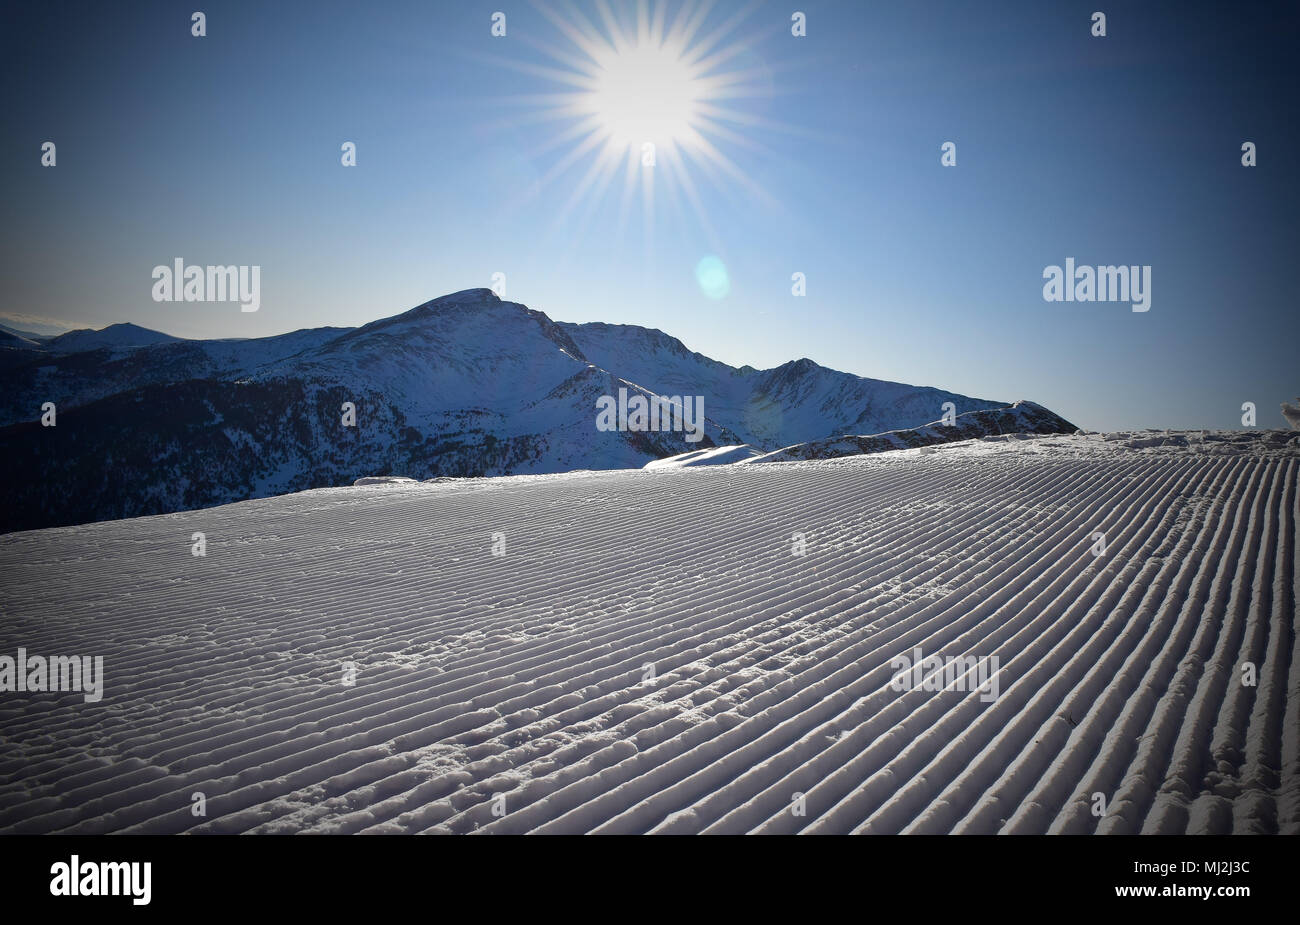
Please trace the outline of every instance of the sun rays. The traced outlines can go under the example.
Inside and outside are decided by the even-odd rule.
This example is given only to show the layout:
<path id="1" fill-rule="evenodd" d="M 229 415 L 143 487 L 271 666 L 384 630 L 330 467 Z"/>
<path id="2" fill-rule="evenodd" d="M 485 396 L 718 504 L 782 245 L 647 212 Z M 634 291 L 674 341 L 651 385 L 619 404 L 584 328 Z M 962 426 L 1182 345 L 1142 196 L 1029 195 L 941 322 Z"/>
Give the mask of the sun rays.
<path id="1" fill-rule="evenodd" d="M 621 232 L 638 198 L 647 240 L 653 234 L 658 183 L 675 214 L 689 212 L 709 238 L 715 237 L 701 193 L 703 184 L 763 200 L 769 197 L 724 150 L 759 148 L 744 132 L 755 124 L 753 115 L 735 106 L 736 100 L 765 95 L 761 66 L 739 64 L 759 36 L 739 34 L 754 5 L 713 17 L 713 2 L 679 4 L 670 20 L 668 3 L 645 0 L 613 10 L 605 0 L 595 0 L 596 22 L 586 16 L 572 3 L 536 3 L 536 8 L 559 32 L 557 43 L 513 32 L 555 63 L 545 66 L 519 61 L 502 62 L 550 86 L 543 92 L 518 95 L 511 100 L 530 109 L 526 119 L 556 126 L 529 154 L 551 159 L 535 189 L 557 186 L 568 190 L 554 218 L 560 223 L 581 206 L 585 221 L 609 195 L 618 195 L 617 229 Z"/>

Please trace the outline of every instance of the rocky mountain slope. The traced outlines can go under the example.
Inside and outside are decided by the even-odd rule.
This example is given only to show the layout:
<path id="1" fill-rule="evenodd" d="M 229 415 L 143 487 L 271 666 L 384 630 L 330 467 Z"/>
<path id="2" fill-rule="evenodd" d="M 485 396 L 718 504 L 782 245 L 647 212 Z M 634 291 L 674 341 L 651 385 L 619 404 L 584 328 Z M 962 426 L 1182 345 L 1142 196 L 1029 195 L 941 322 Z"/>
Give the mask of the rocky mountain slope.
<path id="1" fill-rule="evenodd" d="M 769 370 L 734 368 L 692 351 L 658 330 L 607 324 L 565 324 L 480 288 L 436 298 L 404 313 L 353 329 L 319 328 L 254 340 L 183 340 L 128 324 L 40 341 L 17 339 L 0 345 L 0 469 L 11 491 L 2 526 L 6 531 L 169 512 L 352 482 L 361 476 L 462 477 L 641 467 L 650 461 L 719 446 L 747 444 L 764 454 L 849 433 L 873 433 L 921 426 L 940 417 L 946 401 L 961 413 L 994 411 L 1005 403 L 841 373 L 803 359 Z M 690 442 L 684 432 L 600 431 L 596 426 L 596 399 L 624 390 L 630 395 L 703 396 L 702 439 Z M 1025 425 L 1037 432 L 1072 431 L 1074 426 L 1042 409 L 1045 414 Z M 56 405 L 55 426 L 41 425 L 44 403 Z M 974 423 L 954 439 L 979 435 Z M 354 409 L 355 426 L 347 426 L 347 407 Z"/>

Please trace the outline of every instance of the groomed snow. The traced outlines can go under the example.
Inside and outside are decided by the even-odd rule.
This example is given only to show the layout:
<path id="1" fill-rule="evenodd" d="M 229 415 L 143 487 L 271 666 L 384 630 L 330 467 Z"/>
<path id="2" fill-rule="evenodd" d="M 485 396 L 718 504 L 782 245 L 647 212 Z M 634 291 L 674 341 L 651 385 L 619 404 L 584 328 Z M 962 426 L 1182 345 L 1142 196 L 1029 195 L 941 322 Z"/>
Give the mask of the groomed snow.
<path id="1" fill-rule="evenodd" d="M 730 464 L 755 458 L 763 454 L 746 444 L 741 444 L 693 451 L 649 462 L 642 468 L 649 469 L 667 469 L 700 466 Z"/>
<path id="2" fill-rule="evenodd" d="M 1296 550 L 1300 436 L 1272 432 L 1249 435 L 1168 433 L 1002 438 L 825 461 L 594 472 L 327 489 L 201 511 L 0 536 L 0 653 L 103 655 L 106 682 L 98 704 L 73 693 L 0 693 L 0 832 L 1300 832 L 1300 706 Z M 932 655 L 999 656 L 1000 695 L 891 689 L 891 659 L 917 647 Z M 207 556 L 191 556 L 192 533 L 206 533 Z M 1256 666 L 1258 685 L 1240 684 L 1244 662 Z M 358 668 L 354 686 L 341 684 L 347 661 Z M 206 799 L 206 817 L 191 814 L 196 792 Z M 1095 532 L 1106 535 L 1106 554 L 1094 557 Z M 792 555 L 795 533 L 804 534 L 806 555 Z M 494 534 L 504 534 L 505 556 L 493 556 Z"/>

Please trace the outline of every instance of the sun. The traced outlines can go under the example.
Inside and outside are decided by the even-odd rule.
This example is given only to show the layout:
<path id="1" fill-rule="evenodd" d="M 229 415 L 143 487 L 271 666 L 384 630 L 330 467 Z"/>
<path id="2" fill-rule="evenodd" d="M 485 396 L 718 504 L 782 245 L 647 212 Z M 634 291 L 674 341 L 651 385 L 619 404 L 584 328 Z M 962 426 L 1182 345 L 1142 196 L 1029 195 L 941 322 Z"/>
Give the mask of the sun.
<path id="1" fill-rule="evenodd" d="M 752 51 L 765 36 L 738 31 L 753 6 L 730 13 L 718 25 L 710 25 L 713 3 L 682 2 L 670 19 L 668 3 L 643 0 L 613 9 L 603 0 L 597 0 L 595 22 L 570 5 L 561 13 L 551 1 L 534 3 L 567 42 L 556 45 L 531 34 L 523 39 L 554 63 L 544 64 L 520 58 L 495 60 L 536 80 L 535 91 L 507 98 L 527 110 L 506 121 L 510 126 L 540 122 L 557 122 L 561 126 L 528 152 L 532 158 L 551 160 L 532 188 L 532 196 L 554 184 L 568 189 L 568 196 L 553 214 L 556 228 L 580 205 L 588 219 L 612 188 L 622 186 L 615 232 L 620 234 L 634 201 L 639 197 L 647 246 L 653 231 L 656 203 L 662 198 L 675 215 L 689 209 L 708 238 L 716 238 L 701 194 L 702 184 L 742 188 L 747 199 L 773 205 L 773 199 L 734 162 L 725 149 L 764 150 L 752 137 L 757 130 L 786 130 L 735 105 L 747 97 L 770 96 L 765 66 L 754 66 Z M 634 14 L 621 20 L 617 13 L 635 9 Z"/>
<path id="2" fill-rule="evenodd" d="M 682 60 L 680 49 L 654 44 L 647 39 L 622 50 L 611 49 L 597 56 L 597 67 L 591 91 L 576 102 L 576 108 L 588 110 L 598 123 L 598 130 L 606 135 L 608 144 L 617 150 L 642 150 L 647 143 L 660 147 L 685 144 L 697 130 L 695 126 L 700 114 L 699 103 L 705 90 L 696 71 Z"/>

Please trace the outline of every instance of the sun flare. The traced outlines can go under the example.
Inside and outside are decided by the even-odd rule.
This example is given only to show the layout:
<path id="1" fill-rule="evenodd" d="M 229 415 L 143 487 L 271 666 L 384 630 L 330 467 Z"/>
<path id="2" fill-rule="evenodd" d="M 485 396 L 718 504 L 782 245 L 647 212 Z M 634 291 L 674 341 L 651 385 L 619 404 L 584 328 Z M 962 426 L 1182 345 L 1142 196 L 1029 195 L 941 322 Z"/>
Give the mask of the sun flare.
<path id="1" fill-rule="evenodd" d="M 599 123 L 599 130 L 605 133 L 610 144 L 617 149 L 638 149 L 648 143 L 657 147 L 688 142 L 698 116 L 697 103 L 702 92 L 695 71 L 681 60 L 680 53 L 668 47 L 645 42 L 600 56 L 593 88 L 584 102 Z"/>
<path id="2" fill-rule="evenodd" d="M 530 154 L 551 160 L 534 189 L 556 184 L 569 188 L 568 198 L 556 214 L 556 224 L 581 205 L 588 217 L 622 173 L 619 230 L 638 191 L 647 240 L 652 233 L 656 203 L 661 197 L 675 215 L 689 208 L 707 234 L 713 233 L 699 184 L 742 187 L 748 199 L 770 200 L 723 149 L 760 147 L 751 138 L 754 129 L 774 127 L 734 103 L 745 98 L 766 95 L 764 67 L 748 56 L 760 36 L 738 34 L 738 27 L 750 11 L 742 10 L 707 28 L 713 3 L 683 2 L 670 20 L 668 3 L 640 0 L 630 21 L 621 21 L 605 2 L 597 2 L 598 21 L 592 22 L 571 6 L 562 14 L 549 3 L 534 4 L 566 40 L 560 47 L 534 38 L 530 43 L 556 64 L 542 65 L 516 60 L 502 62 L 554 87 L 513 98 L 530 109 L 526 120 L 563 124 Z"/>

